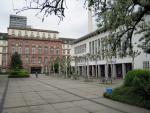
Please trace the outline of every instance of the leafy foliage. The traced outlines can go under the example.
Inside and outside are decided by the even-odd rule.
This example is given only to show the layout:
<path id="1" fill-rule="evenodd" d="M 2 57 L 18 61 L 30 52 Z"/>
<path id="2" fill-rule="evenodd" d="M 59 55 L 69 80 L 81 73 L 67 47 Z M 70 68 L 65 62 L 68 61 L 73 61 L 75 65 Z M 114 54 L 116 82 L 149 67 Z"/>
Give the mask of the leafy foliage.
<path id="1" fill-rule="evenodd" d="M 9 77 L 10 78 L 20 78 L 29 77 L 29 74 L 26 70 L 22 69 L 14 69 L 12 70 L 11 70 L 9 74 L 10 74 Z"/>
<path id="2" fill-rule="evenodd" d="M 57 57 L 54 64 L 54 67 L 55 71 L 54 69 L 55 73 L 58 73 L 59 71 L 59 61 L 60 63 L 59 59 L 60 61 L 59 57 Z"/>
<path id="3" fill-rule="evenodd" d="M 134 88 L 129 87 L 125 87 L 123 86 L 118 88 L 117 88 L 113 90 L 112 94 L 110 94 L 104 93 L 104 97 L 107 98 L 117 101 L 118 101 L 129 104 L 138 106 L 143 107 L 149 109 L 150 109 L 150 100 L 146 99 L 142 96 L 138 95 L 134 92 Z"/>
<path id="4" fill-rule="evenodd" d="M 11 69 L 22 69 L 22 63 L 20 55 L 16 52 L 11 56 Z"/>
<path id="5" fill-rule="evenodd" d="M 146 70 L 132 70 L 134 71 L 129 71 L 126 76 L 125 78 L 124 85 L 124 86 L 129 87 L 133 87 L 137 93 L 138 94 L 142 96 L 144 96 L 144 98 L 149 99 L 150 99 L 150 71 Z"/>
<path id="6" fill-rule="evenodd" d="M 135 105 L 143 107 L 150 109 L 150 71 L 148 70 L 132 70 L 134 71 L 129 71 L 126 76 L 125 79 L 124 84 L 120 87 L 117 88 L 113 90 L 112 94 L 106 94 L 105 92 L 104 97 L 112 99 L 118 101 L 124 102 L 126 103 Z"/>
<path id="7" fill-rule="evenodd" d="M 89 3 L 92 8 L 92 5 L 94 9 L 97 16 L 97 20 L 98 26 L 99 28 L 103 27 L 111 31 L 111 33 L 115 41 L 114 42 L 113 41 L 114 45 L 113 49 L 120 48 L 120 43 L 123 42 L 122 50 L 126 50 L 128 48 L 132 49 L 132 37 L 137 28 L 141 29 L 139 27 L 144 21 L 145 23 L 145 18 L 144 20 L 145 15 L 149 15 L 150 9 L 150 1 L 148 0 L 89 0 Z"/>

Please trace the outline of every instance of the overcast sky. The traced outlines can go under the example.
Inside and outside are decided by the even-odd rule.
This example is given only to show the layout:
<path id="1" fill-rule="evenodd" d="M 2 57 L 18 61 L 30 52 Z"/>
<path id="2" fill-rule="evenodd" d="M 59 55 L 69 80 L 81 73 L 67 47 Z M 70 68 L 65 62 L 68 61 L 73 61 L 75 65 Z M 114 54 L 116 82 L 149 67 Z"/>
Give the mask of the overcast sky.
<path id="1" fill-rule="evenodd" d="M 59 23 L 58 25 L 59 21 L 58 17 L 54 16 L 50 16 L 44 20 L 44 22 L 43 23 L 40 17 L 41 16 L 35 16 L 35 15 L 37 11 L 33 10 L 23 12 L 18 15 L 28 16 L 27 17 L 28 25 L 30 25 L 34 28 L 43 29 L 56 30 L 60 32 L 59 37 L 72 38 L 78 38 L 82 36 L 87 34 L 88 28 L 87 29 L 88 24 L 87 11 L 83 6 L 84 6 L 84 0 L 66 0 L 68 9 L 65 10 L 65 17 L 63 21 Z M 0 32 L 7 32 L 7 28 L 9 25 L 9 15 L 11 14 L 15 14 L 14 8 L 18 8 L 22 7 L 22 1 L 25 1 L 23 0 L 1 0 L 0 3 Z"/>

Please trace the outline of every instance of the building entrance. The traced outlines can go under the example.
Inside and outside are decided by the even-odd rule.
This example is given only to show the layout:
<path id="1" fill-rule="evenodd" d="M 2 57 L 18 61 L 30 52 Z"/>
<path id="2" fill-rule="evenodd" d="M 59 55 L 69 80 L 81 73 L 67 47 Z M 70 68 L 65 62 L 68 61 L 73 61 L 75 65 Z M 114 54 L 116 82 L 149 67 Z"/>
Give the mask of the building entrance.
<path id="1" fill-rule="evenodd" d="M 42 67 L 31 67 L 31 74 L 36 73 L 36 72 L 41 73 Z"/>

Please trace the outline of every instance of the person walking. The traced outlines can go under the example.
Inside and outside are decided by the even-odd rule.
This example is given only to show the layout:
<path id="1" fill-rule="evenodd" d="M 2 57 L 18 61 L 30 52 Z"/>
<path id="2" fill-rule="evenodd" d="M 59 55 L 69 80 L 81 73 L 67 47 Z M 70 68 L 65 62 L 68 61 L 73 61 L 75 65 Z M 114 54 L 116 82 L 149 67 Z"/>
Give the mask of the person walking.
<path id="1" fill-rule="evenodd" d="M 36 74 L 36 78 L 38 78 L 38 73 L 36 71 L 35 76 Z"/>

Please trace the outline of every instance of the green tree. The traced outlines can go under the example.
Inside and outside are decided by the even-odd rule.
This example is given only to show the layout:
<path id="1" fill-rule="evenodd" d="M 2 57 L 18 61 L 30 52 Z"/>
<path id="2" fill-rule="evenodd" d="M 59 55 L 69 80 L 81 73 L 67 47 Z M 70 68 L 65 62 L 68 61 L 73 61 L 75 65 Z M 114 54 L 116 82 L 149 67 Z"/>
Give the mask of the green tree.
<path id="1" fill-rule="evenodd" d="M 20 55 L 16 52 L 11 56 L 11 69 L 22 69 L 22 63 Z"/>
<path id="2" fill-rule="evenodd" d="M 54 65 L 54 72 L 57 73 L 59 72 L 59 58 L 58 56 L 55 60 Z"/>

